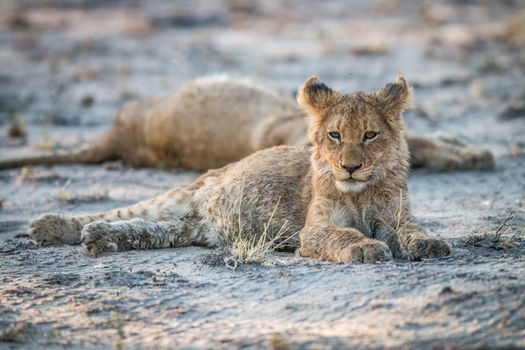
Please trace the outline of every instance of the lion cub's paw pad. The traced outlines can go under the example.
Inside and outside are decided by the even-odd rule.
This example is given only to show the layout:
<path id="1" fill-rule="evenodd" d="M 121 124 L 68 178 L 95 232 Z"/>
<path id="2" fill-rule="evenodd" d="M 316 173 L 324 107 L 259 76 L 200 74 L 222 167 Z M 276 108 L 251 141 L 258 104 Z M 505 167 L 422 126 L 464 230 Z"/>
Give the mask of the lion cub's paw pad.
<path id="1" fill-rule="evenodd" d="M 110 228 L 110 224 L 106 222 L 101 221 L 97 221 L 84 226 L 81 235 L 81 242 L 85 249 L 88 255 L 96 256 L 104 252 L 117 251 L 117 247 L 116 243 L 112 242 L 109 234 Z"/>
<path id="2" fill-rule="evenodd" d="M 68 244 L 80 244 L 80 234 L 76 223 L 69 217 L 57 214 L 45 214 L 29 222 L 29 233 L 34 241 L 40 246 L 44 246 Z"/>
<path id="3" fill-rule="evenodd" d="M 411 258 L 438 257 L 447 256 L 451 254 L 451 249 L 449 245 L 444 240 L 432 238 L 423 237 L 421 238 L 417 238 L 412 241 L 408 248 L 409 252 Z"/>

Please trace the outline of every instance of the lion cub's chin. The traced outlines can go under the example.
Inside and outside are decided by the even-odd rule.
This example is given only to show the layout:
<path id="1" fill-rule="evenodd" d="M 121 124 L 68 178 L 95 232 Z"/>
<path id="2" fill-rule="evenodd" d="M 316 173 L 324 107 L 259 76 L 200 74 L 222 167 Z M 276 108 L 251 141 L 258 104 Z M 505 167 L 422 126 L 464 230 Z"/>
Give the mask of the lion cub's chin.
<path id="1" fill-rule="evenodd" d="M 367 181 L 363 181 L 347 180 L 345 181 L 336 181 L 335 183 L 337 188 L 342 192 L 360 192 L 364 190 L 368 185 L 370 183 Z"/>

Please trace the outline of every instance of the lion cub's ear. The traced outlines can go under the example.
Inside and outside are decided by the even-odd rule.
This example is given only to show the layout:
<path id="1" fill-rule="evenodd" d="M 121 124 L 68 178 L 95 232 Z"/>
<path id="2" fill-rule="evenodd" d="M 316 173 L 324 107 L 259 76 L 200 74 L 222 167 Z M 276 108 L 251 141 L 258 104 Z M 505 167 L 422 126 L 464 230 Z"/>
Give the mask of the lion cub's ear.
<path id="1" fill-rule="evenodd" d="M 403 111 L 409 107 L 411 103 L 411 91 L 404 77 L 398 76 L 395 83 L 388 84 L 382 89 L 375 93 L 379 101 L 381 110 L 389 122 L 393 122 L 395 123 L 400 120 L 400 117 Z"/>
<path id="2" fill-rule="evenodd" d="M 306 80 L 302 87 L 299 90 L 297 98 L 298 103 L 303 107 L 310 116 L 316 119 L 320 122 L 322 118 L 323 111 L 333 103 L 333 99 L 339 94 L 320 81 L 318 77 L 312 76 Z"/>

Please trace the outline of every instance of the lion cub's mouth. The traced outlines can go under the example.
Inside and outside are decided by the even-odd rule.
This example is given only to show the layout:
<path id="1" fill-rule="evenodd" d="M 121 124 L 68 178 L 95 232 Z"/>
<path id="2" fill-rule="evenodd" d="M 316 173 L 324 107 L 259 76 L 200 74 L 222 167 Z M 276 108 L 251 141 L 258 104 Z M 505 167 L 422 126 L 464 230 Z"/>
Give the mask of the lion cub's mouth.
<path id="1" fill-rule="evenodd" d="M 369 166 L 343 178 L 337 179 L 335 184 L 337 188 L 341 191 L 346 192 L 359 192 L 365 189 L 370 183 L 372 179 L 373 171 L 373 166 Z"/>
<path id="2" fill-rule="evenodd" d="M 368 167 L 364 168 L 354 172 L 351 174 L 346 173 L 348 172 L 342 170 L 338 168 L 333 170 L 333 173 L 337 180 L 338 181 L 354 181 L 365 182 L 369 181 L 371 177 L 373 177 L 374 173 L 374 169 L 373 165 Z"/>
<path id="3" fill-rule="evenodd" d="M 359 192 L 365 189 L 368 185 L 369 181 L 367 180 L 361 180 L 352 178 L 348 178 L 343 180 L 338 180 L 335 182 L 336 186 L 340 191 L 345 192 Z"/>
<path id="4" fill-rule="evenodd" d="M 360 183 L 364 183 L 368 182 L 369 179 L 368 178 L 366 179 L 358 179 L 351 177 L 349 177 L 349 178 L 341 180 L 341 181 L 352 182 Z"/>

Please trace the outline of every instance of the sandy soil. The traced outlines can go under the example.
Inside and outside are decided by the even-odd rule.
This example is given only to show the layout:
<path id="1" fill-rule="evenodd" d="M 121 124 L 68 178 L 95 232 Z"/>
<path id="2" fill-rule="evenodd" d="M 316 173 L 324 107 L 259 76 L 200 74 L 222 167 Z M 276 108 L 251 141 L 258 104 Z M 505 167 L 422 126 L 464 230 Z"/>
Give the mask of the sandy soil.
<path id="1" fill-rule="evenodd" d="M 59 149 L 87 143 L 107 128 L 119 106 L 133 97 L 166 95 L 186 81 L 207 74 L 225 73 L 235 76 L 247 76 L 290 95 L 308 75 L 316 74 L 335 88 L 348 91 L 377 89 L 401 73 L 415 86 L 416 109 L 405 116 L 409 127 L 436 137 L 450 137 L 474 146 L 488 147 L 496 154 L 497 170 L 490 172 L 438 173 L 414 171 L 409 178 L 413 209 L 419 221 L 436 235 L 446 238 L 455 247 L 451 257 L 437 260 L 341 265 L 300 258 L 288 253 L 272 253 L 264 265 L 245 265 L 229 271 L 207 248 L 192 248 L 126 252 L 90 258 L 77 246 L 37 249 L 24 233 L 28 219 L 44 212 L 87 212 L 128 204 L 151 196 L 197 177 L 196 172 L 132 169 L 116 163 L 99 166 L 57 166 L 0 172 L 0 349 L 35 348 L 269 348 L 273 349 L 380 348 L 446 349 L 461 348 L 525 348 L 525 240 L 508 234 L 520 232 L 525 214 L 525 4 L 518 1 L 351 1 L 261 1 L 257 2 L 225 1 L 29 1 L 0 2 L 0 158 Z M 15 118 L 25 120 L 27 138 L 6 137 Z M 495 233 L 513 210 L 515 219 L 502 236 Z"/>

